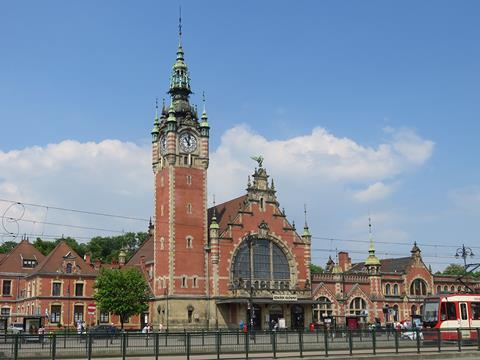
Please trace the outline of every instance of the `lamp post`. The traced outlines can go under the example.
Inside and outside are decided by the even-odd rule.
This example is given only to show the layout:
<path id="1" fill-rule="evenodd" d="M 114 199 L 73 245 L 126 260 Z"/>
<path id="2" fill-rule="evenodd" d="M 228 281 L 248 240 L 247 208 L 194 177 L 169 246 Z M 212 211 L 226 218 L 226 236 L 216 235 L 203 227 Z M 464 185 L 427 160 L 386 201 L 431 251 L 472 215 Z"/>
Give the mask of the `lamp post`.
<path id="1" fill-rule="evenodd" d="M 463 244 L 462 247 L 457 249 L 456 251 L 455 258 L 460 259 L 458 258 L 463 258 L 465 271 L 467 268 L 467 258 L 468 256 L 473 257 L 474 255 L 474 254 L 471 248 L 467 247 Z"/>
<path id="2" fill-rule="evenodd" d="M 249 280 L 250 286 L 249 293 L 249 297 L 250 319 L 250 326 L 249 330 L 252 331 L 254 328 L 254 320 L 255 314 L 253 302 L 253 294 L 254 290 L 253 281 L 253 253 L 252 244 L 254 237 L 251 235 L 249 235 L 246 240 L 248 242 L 249 254 Z"/>

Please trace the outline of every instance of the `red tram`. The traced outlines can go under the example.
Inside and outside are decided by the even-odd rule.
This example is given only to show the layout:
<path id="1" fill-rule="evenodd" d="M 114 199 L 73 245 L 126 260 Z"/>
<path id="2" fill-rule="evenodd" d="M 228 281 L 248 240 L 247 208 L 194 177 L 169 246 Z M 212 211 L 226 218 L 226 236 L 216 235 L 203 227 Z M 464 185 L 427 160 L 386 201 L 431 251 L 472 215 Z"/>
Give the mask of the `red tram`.
<path id="1" fill-rule="evenodd" d="M 477 328 L 480 328 L 480 294 L 441 294 L 434 297 L 429 297 L 425 300 L 422 314 L 425 340 L 438 340 L 438 335 L 443 340 L 458 340 L 459 336 L 464 340 L 477 340 Z M 440 329 L 440 335 L 435 331 L 428 331 L 428 329 Z"/>

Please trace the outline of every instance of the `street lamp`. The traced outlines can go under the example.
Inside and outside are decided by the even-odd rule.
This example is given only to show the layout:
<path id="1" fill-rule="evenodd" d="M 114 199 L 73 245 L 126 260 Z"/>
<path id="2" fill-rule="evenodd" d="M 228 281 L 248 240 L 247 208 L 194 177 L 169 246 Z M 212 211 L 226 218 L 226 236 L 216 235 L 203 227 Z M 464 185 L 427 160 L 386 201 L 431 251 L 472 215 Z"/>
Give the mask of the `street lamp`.
<path id="1" fill-rule="evenodd" d="M 458 258 L 463 258 L 465 271 L 467 268 L 467 258 L 468 256 L 473 257 L 474 255 L 474 254 L 471 248 L 467 247 L 463 244 L 462 247 L 457 249 L 456 251 L 455 258 L 460 259 Z"/>
<path id="2" fill-rule="evenodd" d="M 254 290 L 253 281 L 253 254 L 252 243 L 254 239 L 254 236 L 250 235 L 248 235 L 246 239 L 248 245 L 249 253 L 249 281 L 250 285 L 249 292 L 249 297 L 250 319 L 250 325 L 249 330 L 252 331 L 254 327 L 254 319 L 255 315 L 253 303 L 253 294 Z"/>

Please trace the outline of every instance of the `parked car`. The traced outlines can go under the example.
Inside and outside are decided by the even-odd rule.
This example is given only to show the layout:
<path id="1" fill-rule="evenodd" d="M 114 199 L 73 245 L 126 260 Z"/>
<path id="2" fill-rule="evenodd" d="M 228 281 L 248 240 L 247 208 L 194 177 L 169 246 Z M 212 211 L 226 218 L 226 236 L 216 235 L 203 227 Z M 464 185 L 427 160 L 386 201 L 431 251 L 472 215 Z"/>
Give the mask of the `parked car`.
<path id="1" fill-rule="evenodd" d="M 119 335 L 119 331 L 115 326 L 111 325 L 99 325 L 89 329 L 88 333 L 94 338 L 104 338 L 115 337 Z"/>
<path id="2" fill-rule="evenodd" d="M 24 333 L 23 323 L 12 323 L 7 329 L 7 333 L 14 334 L 20 334 Z"/>

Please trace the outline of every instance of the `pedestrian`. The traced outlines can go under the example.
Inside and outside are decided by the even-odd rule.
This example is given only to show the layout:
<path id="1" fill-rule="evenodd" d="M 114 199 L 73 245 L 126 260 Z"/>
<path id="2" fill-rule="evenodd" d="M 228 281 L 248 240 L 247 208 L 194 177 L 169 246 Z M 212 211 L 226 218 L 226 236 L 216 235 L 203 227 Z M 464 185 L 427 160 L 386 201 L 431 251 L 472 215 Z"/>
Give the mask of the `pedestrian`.
<path id="1" fill-rule="evenodd" d="M 160 322 L 158 326 L 158 330 L 161 334 L 164 330 L 164 328 L 162 323 Z"/>

